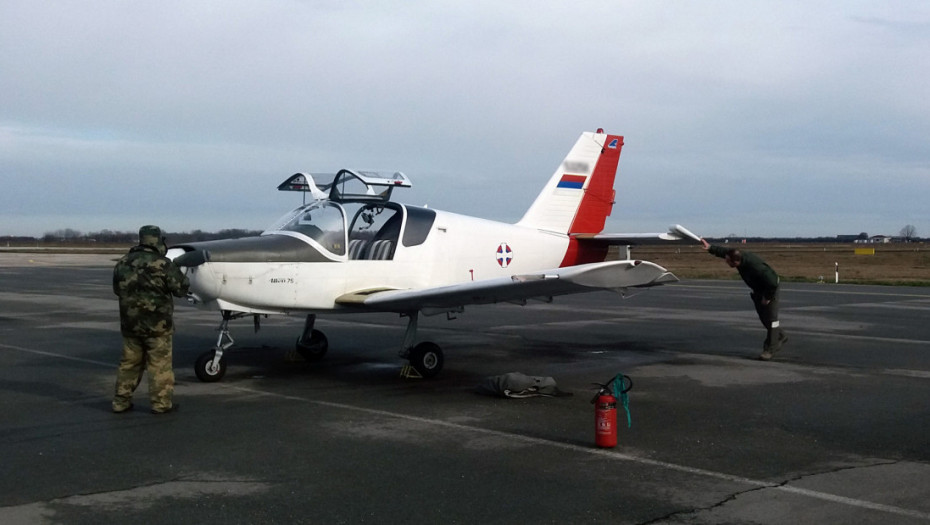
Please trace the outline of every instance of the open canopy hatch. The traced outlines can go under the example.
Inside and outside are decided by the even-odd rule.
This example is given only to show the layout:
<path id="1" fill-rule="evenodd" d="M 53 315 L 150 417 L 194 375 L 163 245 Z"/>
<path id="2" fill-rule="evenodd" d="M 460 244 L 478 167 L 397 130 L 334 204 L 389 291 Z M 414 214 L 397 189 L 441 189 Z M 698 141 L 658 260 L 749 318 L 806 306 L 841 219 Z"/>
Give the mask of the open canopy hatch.
<path id="1" fill-rule="evenodd" d="M 335 174 L 319 174 L 297 173 L 291 176 L 278 186 L 278 191 L 300 191 L 305 193 L 309 192 L 316 199 L 321 200 L 326 199 L 336 202 L 355 201 L 388 202 L 394 187 L 412 187 L 411 182 L 402 172 L 359 170 L 343 169 Z M 331 183 L 319 185 L 315 184 L 315 178 L 333 178 Z"/>

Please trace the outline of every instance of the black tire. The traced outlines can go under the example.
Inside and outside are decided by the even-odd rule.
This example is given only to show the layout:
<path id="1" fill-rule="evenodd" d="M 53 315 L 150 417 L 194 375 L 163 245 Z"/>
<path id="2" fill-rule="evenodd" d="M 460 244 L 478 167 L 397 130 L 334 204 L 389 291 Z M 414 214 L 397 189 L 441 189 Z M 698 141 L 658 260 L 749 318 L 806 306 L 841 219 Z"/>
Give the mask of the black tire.
<path id="1" fill-rule="evenodd" d="M 444 354 L 440 347 L 434 343 L 430 342 L 422 342 L 411 348 L 408 359 L 411 365 L 424 378 L 431 378 L 436 376 L 442 369 L 444 362 Z"/>
<path id="2" fill-rule="evenodd" d="M 315 362 L 319 361 L 324 357 L 328 350 L 328 339 L 321 331 L 314 329 L 311 333 L 309 340 L 302 337 L 297 339 L 295 347 L 297 352 L 308 362 Z"/>
<path id="3" fill-rule="evenodd" d="M 225 374 L 226 370 L 226 360 L 221 358 L 217 367 L 212 367 L 211 364 L 215 354 L 215 350 L 209 350 L 198 357 L 195 363 L 195 373 L 199 380 L 203 382 L 217 382 L 221 380 Z"/>

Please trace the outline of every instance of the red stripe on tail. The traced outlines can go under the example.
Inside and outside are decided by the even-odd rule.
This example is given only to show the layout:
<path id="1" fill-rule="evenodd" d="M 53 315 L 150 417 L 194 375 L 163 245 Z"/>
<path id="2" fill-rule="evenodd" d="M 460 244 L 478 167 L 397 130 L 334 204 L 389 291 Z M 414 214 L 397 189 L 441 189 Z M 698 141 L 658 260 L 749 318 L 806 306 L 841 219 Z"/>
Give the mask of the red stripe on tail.
<path id="1" fill-rule="evenodd" d="M 624 138 L 620 136 L 607 135 L 605 144 L 592 174 L 581 203 L 568 233 L 600 233 L 604 228 L 606 219 L 611 213 L 615 197 L 614 182 Z"/>

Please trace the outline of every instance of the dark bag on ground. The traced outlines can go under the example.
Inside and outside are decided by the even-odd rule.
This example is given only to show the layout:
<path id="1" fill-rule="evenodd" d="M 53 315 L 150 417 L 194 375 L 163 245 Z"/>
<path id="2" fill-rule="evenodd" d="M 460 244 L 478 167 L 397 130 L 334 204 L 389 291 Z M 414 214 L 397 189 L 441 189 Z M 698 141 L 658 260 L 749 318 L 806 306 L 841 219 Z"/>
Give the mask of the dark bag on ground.
<path id="1" fill-rule="evenodd" d="M 538 396 L 571 396 L 570 392 L 561 391 L 552 377 L 530 376 L 516 372 L 486 378 L 484 382 L 476 387 L 477 393 L 510 398 L 522 398 Z"/>

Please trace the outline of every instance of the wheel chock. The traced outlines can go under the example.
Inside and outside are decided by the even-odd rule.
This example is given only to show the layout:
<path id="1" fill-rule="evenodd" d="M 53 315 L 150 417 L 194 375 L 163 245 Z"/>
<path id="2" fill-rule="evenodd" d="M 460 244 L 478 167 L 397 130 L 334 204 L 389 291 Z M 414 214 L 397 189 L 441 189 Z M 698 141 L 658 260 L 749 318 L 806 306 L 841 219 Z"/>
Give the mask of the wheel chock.
<path id="1" fill-rule="evenodd" d="M 295 350 L 290 350 L 285 353 L 284 361 L 290 363 L 298 362 L 302 362 L 307 361 Z"/>
<path id="2" fill-rule="evenodd" d="M 416 370 L 417 369 L 408 363 L 401 368 L 400 375 L 401 378 L 408 378 L 422 379 L 423 376 Z"/>

